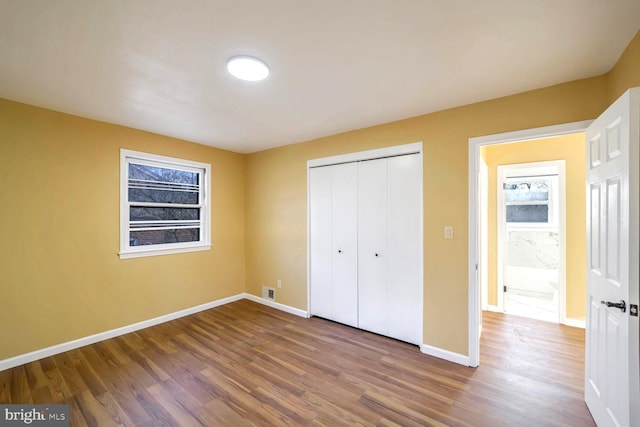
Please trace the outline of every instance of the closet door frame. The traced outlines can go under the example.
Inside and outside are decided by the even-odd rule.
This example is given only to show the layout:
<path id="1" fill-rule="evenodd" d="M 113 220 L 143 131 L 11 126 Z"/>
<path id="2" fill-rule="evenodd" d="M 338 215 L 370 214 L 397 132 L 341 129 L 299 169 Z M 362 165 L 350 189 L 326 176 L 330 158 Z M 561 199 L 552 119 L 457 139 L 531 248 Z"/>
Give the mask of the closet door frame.
<path id="1" fill-rule="evenodd" d="M 423 176 L 422 141 L 408 144 L 392 146 L 383 148 L 314 159 L 307 161 L 307 311 L 310 317 L 311 297 L 311 287 L 310 238 L 311 232 L 310 228 L 311 196 L 310 179 L 309 172 L 312 168 L 317 167 L 377 159 L 402 155 L 414 154 L 419 156 L 420 195 L 419 208 L 419 217 L 420 219 L 418 232 L 421 237 L 419 246 L 420 256 L 419 276 L 420 286 L 420 319 L 422 319 L 419 329 L 422 340 L 424 335 L 424 314 L 423 310 L 424 304 L 424 227 Z"/>

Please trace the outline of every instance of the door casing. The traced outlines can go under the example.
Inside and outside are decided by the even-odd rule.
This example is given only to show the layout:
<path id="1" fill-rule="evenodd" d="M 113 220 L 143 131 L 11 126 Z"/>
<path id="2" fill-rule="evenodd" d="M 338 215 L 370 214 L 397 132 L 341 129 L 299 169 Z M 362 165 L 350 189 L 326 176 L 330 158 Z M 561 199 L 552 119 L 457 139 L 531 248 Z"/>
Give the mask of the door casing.
<path id="1" fill-rule="evenodd" d="M 479 264 L 482 258 L 481 245 L 484 236 L 480 235 L 482 228 L 480 222 L 481 215 L 479 211 L 482 194 L 480 194 L 479 177 L 481 166 L 480 147 L 498 144 L 513 143 L 528 140 L 540 139 L 576 133 L 584 132 L 592 121 L 590 120 L 512 132 L 470 138 L 468 150 L 469 208 L 468 221 L 469 235 L 468 280 L 469 287 L 468 294 L 468 366 L 475 367 L 479 365 L 480 355 L 481 305 L 481 292 L 478 271 L 483 270 Z"/>
<path id="2" fill-rule="evenodd" d="M 497 183 L 500 188 L 504 178 L 501 174 L 506 174 L 510 171 L 527 169 L 527 171 L 538 168 L 553 169 L 557 170 L 558 176 L 558 187 L 554 192 L 556 196 L 555 207 L 558 211 L 559 251 L 560 251 L 559 268 L 559 281 L 558 316 L 556 320 L 559 323 L 564 324 L 566 320 L 566 203 L 566 191 L 565 160 L 553 160 L 545 161 L 498 166 Z M 505 311 L 504 298 L 504 239 L 506 235 L 506 224 L 502 214 L 504 207 L 504 199 L 502 191 L 498 187 L 498 205 L 497 209 L 498 225 L 498 238 L 497 236 L 498 248 L 497 287 L 498 307 L 501 311 Z"/>

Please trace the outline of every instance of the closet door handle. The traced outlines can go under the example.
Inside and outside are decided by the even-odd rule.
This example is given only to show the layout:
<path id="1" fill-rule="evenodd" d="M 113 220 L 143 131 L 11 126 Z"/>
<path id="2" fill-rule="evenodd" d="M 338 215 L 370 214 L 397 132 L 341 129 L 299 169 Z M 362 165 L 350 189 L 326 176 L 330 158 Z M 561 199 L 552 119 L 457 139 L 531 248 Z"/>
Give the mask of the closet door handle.
<path id="1" fill-rule="evenodd" d="M 342 253 L 342 250 L 340 249 L 339 248 L 338 253 Z"/>
<path id="2" fill-rule="evenodd" d="M 375 253 L 375 257 L 379 257 L 379 254 L 377 253 Z"/>

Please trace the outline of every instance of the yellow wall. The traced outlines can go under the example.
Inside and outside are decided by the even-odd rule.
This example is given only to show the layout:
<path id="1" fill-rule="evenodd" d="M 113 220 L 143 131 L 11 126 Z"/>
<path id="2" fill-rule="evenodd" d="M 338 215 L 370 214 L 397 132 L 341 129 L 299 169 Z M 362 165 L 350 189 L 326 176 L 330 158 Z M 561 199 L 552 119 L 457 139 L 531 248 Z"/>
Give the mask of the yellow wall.
<path id="1" fill-rule="evenodd" d="M 245 156 L 131 129 L 84 119 L 0 99 L 0 225 L 0 323 L 2 330 L 0 342 L 0 360 L 244 292 L 244 200 Z M 119 259 L 119 153 L 120 147 L 210 163 L 212 172 L 212 250 L 200 252 L 123 260 Z"/>
<path id="2" fill-rule="evenodd" d="M 624 93 L 627 89 L 640 86 L 640 30 L 629 44 L 623 53 L 618 62 L 608 75 L 609 79 L 609 104 L 613 102 Z"/>
<path id="3" fill-rule="evenodd" d="M 283 279 L 283 288 L 277 292 L 279 302 L 303 309 L 307 307 L 306 249 L 306 161 L 315 158 L 419 141 L 424 143 L 424 343 L 461 354 L 468 354 L 468 319 L 467 312 L 468 290 L 468 139 L 472 137 L 572 122 L 596 118 L 616 97 L 629 87 L 640 84 L 640 36 L 636 35 L 612 71 L 602 76 L 572 82 L 390 123 L 251 154 L 247 160 L 246 216 L 247 292 L 260 295 L 260 284 L 274 284 L 278 278 Z M 454 225 L 456 239 L 443 240 L 443 225 Z"/>
<path id="4" fill-rule="evenodd" d="M 595 118 L 607 105 L 607 81 L 605 76 L 574 82 L 436 113 L 252 154 L 247 158 L 247 291 L 259 296 L 261 283 L 274 285 L 277 278 L 283 279 L 283 288 L 278 290 L 277 301 L 303 309 L 307 308 L 306 237 L 306 161 L 315 158 L 419 141 L 424 142 L 424 340 L 426 344 L 467 355 L 468 247 L 468 139 L 472 137 Z M 455 239 L 446 241 L 443 237 L 443 225 L 454 225 Z"/>
<path id="5" fill-rule="evenodd" d="M 497 306 L 497 166 L 513 164 L 554 160 L 565 160 L 566 188 L 566 318 L 584 320 L 586 303 L 586 241 L 585 230 L 586 218 L 585 171 L 586 157 L 584 133 L 511 144 L 496 145 L 483 147 L 483 155 L 488 167 L 488 304 Z"/>

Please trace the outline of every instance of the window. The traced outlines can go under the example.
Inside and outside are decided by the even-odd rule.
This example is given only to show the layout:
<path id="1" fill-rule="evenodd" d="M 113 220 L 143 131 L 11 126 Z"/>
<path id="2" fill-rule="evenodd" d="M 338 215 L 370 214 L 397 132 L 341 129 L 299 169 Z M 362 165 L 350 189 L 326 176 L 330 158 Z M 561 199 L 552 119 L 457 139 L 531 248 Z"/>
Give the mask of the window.
<path id="1" fill-rule="evenodd" d="M 552 195 L 554 179 L 544 178 L 532 178 L 528 179 L 516 178 L 508 178 L 503 185 L 505 196 L 505 217 L 507 223 L 523 223 L 533 225 L 552 225 L 555 221 L 552 201 L 553 199 Z"/>
<path id="2" fill-rule="evenodd" d="M 120 225 L 121 229 L 120 258 L 126 258 L 167 254 L 210 249 L 210 204 L 208 198 L 208 192 L 210 181 L 210 165 L 207 164 L 121 149 L 121 212 Z"/>

